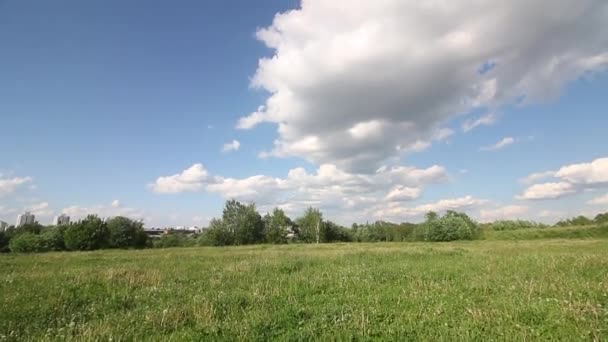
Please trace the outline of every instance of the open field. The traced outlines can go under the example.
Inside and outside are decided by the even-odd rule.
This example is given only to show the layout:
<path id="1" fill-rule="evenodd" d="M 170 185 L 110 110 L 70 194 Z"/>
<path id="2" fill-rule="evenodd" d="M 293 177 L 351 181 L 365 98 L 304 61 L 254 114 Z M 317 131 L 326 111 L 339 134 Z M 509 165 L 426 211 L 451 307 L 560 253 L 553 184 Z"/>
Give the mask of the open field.
<path id="1" fill-rule="evenodd" d="M 377 338 L 405 340 L 605 340 L 608 336 L 608 239 L 603 239 L 600 228 L 589 228 L 592 233 L 584 239 L 541 239 L 526 241 L 497 241 L 514 232 L 493 232 L 492 241 L 441 243 L 393 243 L 264 246 L 217 248 L 181 248 L 158 250 L 82 252 L 0 256 L 0 340 L 169 340 L 203 339 L 224 340 L 372 339 Z"/>

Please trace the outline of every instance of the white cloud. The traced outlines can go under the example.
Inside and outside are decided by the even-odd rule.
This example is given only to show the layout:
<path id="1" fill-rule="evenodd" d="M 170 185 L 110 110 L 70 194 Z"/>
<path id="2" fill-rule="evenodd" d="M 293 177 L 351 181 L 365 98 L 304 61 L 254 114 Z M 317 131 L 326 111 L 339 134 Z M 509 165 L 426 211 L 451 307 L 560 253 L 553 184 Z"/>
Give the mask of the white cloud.
<path id="1" fill-rule="evenodd" d="M 577 191 L 576 187 L 572 184 L 567 182 L 551 182 L 547 183 L 536 184 L 531 186 L 526 189 L 522 195 L 517 198 L 522 199 L 531 200 L 548 199 L 555 199 L 563 197 L 567 195 L 575 193 Z"/>
<path id="2" fill-rule="evenodd" d="M 602 196 L 598 197 L 597 197 L 587 202 L 588 204 L 593 205 L 604 205 L 608 204 L 608 193 Z"/>
<path id="3" fill-rule="evenodd" d="M 373 214 L 376 218 L 385 220 L 402 221 L 408 219 L 417 217 L 419 218 L 431 211 L 442 213 L 449 210 L 463 211 L 478 207 L 488 202 L 487 200 L 475 198 L 471 196 L 460 197 L 462 198 L 448 199 L 443 199 L 437 202 L 410 207 L 404 206 L 397 202 L 392 202 L 387 205 L 373 209 Z"/>
<path id="4" fill-rule="evenodd" d="M 541 179 L 550 178 L 554 178 L 558 180 L 557 182 L 550 182 L 531 185 L 524 191 L 523 195 L 517 197 L 520 199 L 553 199 L 562 197 L 568 195 L 590 190 L 603 188 L 608 186 L 608 158 L 600 158 L 588 163 L 573 164 L 561 167 L 557 172 L 550 171 L 531 174 L 522 180 L 528 184 Z"/>
<path id="5" fill-rule="evenodd" d="M 3 178 L 0 174 L 0 197 L 5 196 L 14 192 L 21 186 L 31 183 L 33 181 L 31 177 L 25 177 Z"/>
<path id="6" fill-rule="evenodd" d="M 600 158 L 588 163 L 575 164 L 562 167 L 555 173 L 555 177 L 560 178 L 571 183 L 576 184 L 593 185 L 608 184 L 608 158 Z"/>
<path id="7" fill-rule="evenodd" d="M 196 164 L 183 172 L 169 177 L 159 177 L 155 183 L 149 185 L 149 188 L 158 193 L 169 193 L 193 191 L 217 194 L 226 199 L 233 198 L 243 201 L 255 201 L 260 207 L 261 211 L 268 210 L 274 206 L 282 207 L 292 213 L 298 213 L 309 205 L 336 212 L 344 211 L 349 212 L 360 209 L 369 209 L 374 206 L 393 202 L 398 203 L 419 198 L 427 185 L 444 182 L 449 177 L 443 167 L 435 165 L 425 169 L 403 166 L 381 167 L 374 174 L 349 173 L 331 164 L 323 164 L 313 173 L 309 173 L 303 168 L 295 168 L 289 171 L 285 179 L 259 175 L 239 179 L 220 176 L 210 176 L 201 164 Z M 203 177 L 188 178 L 188 182 L 179 181 L 183 174 L 190 172 L 195 167 Z"/>
<path id="8" fill-rule="evenodd" d="M 275 15 L 272 25 L 257 32 L 257 38 L 274 51 L 274 55 L 260 60 L 251 84 L 270 93 L 264 105 L 248 116 L 240 119 L 236 128 L 251 129 L 264 121 L 278 125 L 278 136 L 271 151 L 261 156 L 300 156 L 316 164 L 332 163 L 349 172 L 373 173 L 385 160 L 400 155 L 406 147 L 430 141 L 434 130 L 455 116 L 476 109 L 494 110 L 508 104 L 524 104 L 556 97 L 565 84 L 586 73 L 604 69 L 608 64 L 608 31 L 604 29 L 608 19 L 607 2 L 603 0 L 580 0 L 575 5 L 569 0 L 459 1 L 426 2 L 401 0 L 370 1 L 366 0 L 304 0 L 299 9 Z M 490 63 L 495 66 L 484 72 L 479 72 L 481 66 Z M 485 117 L 477 126 L 493 120 Z M 471 129 L 477 124 L 472 121 L 466 128 Z M 529 29 L 529 22 L 534 22 L 534 30 Z"/>
<path id="9" fill-rule="evenodd" d="M 91 206 L 72 205 L 61 210 L 61 213 L 68 215 L 74 221 L 84 218 L 88 215 L 97 215 L 102 218 L 106 218 L 118 216 L 122 216 L 137 220 L 144 219 L 146 216 L 144 212 L 135 208 L 125 207 L 118 200 L 114 200 L 111 204 L 103 204 Z"/>
<path id="10" fill-rule="evenodd" d="M 208 178 L 208 173 L 202 164 L 194 164 L 189 168 L 178 174 L 164 177 L 159 177 L 154 184 L 150 184 L 149 187 L 154 191 L 160 193 L 178 193 L 188 191 L 194 192 L 203 190 L 205 183 L 204 183 Z"/>
<path id="11" fill-rule="evenodd" d="M 45 218 L 49 218 L 54 212 L 54 210 L 49 206 L 51 205 L 47 202 L 41 202 L 39 203 L 31 204 L 24 209 L 30 212 L 36 216 L 37 221 L 42 222 L 43 222 Z"/>
<path id="12" fill-rule="evenodd" d="M 402 186 L 396 186 L 386 195 L 385 199 L 389 201 L 410 201 L 419 198 L 421 194 L 421 188 L 414 188 Z"/>
<path id="13" fill-rule="evenodd" d="M 480 126 L 486 126 L 493 125 L 497 120 L 497 114 L 493 112 L 489 113 L 476 119 L 471 119 L 466 121 L 462 124 L 462 128 L 463 132 L 468 132 Z"/>
<path id="14" fill-rule="evenodd" d="M 552 178 L 555 174 L 557 172 L 553 171 L 547 171 L 545 172 L 533 173 L 521 179 L 520 178 L 520 183 L 524 184 L 529 185 L 534 183 L 548 178 Z"/>
<path id="15" fill-rule="evenodd" d="M 240 147 L 240 142 L 236 140 L 232 140 L 234 141 L 227 143 L 223 145 L 222 152 L 229 152 L 238 151 Z"/>
<path id="16" fill-rule="evenodd" d="M 484 209 L 480 210 L 480 220 L 484 222 L 489 222 L 499 220 L 510 219 L 508 220 L 518 219 L 529 211 L 529 206 L 513 205 L 506 206 L 492 209 Z"/>
<path id="17" fill-rule="evenodd" d="M 504 148 L 515 143 L 515 139 L 512 137 L 505 137 L 494 145 L 483 147 L 480 148 L 481 151 L 496 151 Z"/>

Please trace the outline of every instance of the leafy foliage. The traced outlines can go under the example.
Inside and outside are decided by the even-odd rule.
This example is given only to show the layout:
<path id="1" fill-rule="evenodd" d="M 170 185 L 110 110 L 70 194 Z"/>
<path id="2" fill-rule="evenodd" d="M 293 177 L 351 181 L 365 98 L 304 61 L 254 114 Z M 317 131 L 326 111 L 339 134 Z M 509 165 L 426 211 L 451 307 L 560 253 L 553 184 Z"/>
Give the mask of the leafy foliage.
<path id="1" fill-rule="evenodd" d="M 106 223 L 101 219 L 95 215 L 90 215 L 83 220 L 69 226 L 66 230 L 64 235 L 65 245 L 68 250 L 93 250 L 108 247 L 109 233 Z"/>
<path id="2" fill-rule="evenodd" d="M 25 232 L 16 236 L 10 240 L 9 246 L 11 251 L 17 253 L 25 253 L 42 252 L 46 250 L 44 244 L 43 240 L 40 235 L 30 232 Z"/>
<path id="3" fill-rule="evenodd" d="M 287 243 L 287 235 L 294 225 L 290 218 L 286 216 L 283 210 L 275 207 L 272 214 L 267 214 L 264 218 L 264 230 L 265 242 L 275 244 L 282 244 Z"/>
<path id="4" fill-rule="evenodd" d="M 147 236 L 144 231 L 142 221 L 135 221 L 125 217 L 118 216 L 107 221 L 107 226 L 109 242 L 109 246 L 115 248 L 128 248 L 132 247 L 137 248 L 142 248 L 146 246 Z"/>
<path id="5" fill-rule="evenodd" d="M 477 223 L 470 219 L 466 214 L 453 211 L 449 211 L 442 217 L 431 215 L 427 215 L 427 220 L 422 224 L 417 227 L 416 237 L 421 240 L 427 241 L 442 242 L 460 240 L 472 240 L 478 238 L 480 235 L 480 229 Z"/>

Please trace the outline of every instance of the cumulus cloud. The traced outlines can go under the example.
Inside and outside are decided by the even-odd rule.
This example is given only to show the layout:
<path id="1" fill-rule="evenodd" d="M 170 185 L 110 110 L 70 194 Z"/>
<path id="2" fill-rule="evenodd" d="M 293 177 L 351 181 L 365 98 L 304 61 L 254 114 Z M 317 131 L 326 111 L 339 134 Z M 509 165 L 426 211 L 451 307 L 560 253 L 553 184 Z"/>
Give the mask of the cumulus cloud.
<path id="1" fill-rule="evenodd" d="M 388 220 L 401 221 L 405 219 L 420 217 L 429 212 L 432 211 L 441 213 L 450 210 L 462 211 L 476 208 L 488 202 L 486 199 L 478 199 L 471 196 L 466 196 L 461 198 L 449 199 L 445 199 L 432 203 L 424 204 L 412 207 L 408 206 L 404 206 L 397 202 L 392 202 L 382 207 L 377 207 L 372 209 L 374 216 L 379 219 Z"/>
<path id="2" fill-rule="evenodd" d="M 5 196 L 14 192 L 20 187 L 27 184 L 31 183 L 33 181 L 31 177 L 22 177 L 4 178 L 0 174 L 0 197 Z"/>
<path id="3" fill-rule="evenodd" d="M 608 18 L 608 3 L 603 0 L 580 0 L 574 5 L 570 0 L 461 1 L 457 2 L 401 0 L 370 1 L 366 0 L 303 0 L 301 8 L 276 15 L 271 26 L 259 30 L 256 37 L 274 51 L 273 56 L 261 59 L 251 85 L 271 93 L 265 103 L 254 112 L 238 121 L 237 128 L 250 129 L 265 121 L 278 125 L 278 136 L 272 150 L 262 156 L 300 156 L 316 164 L 332 163 L 346 171 L 373 173 L 385 160 L 403 153 L 395 147 L 413 146 L 417 141 L 428 142 L 434 131 L 454 116 L 476 109 L 493 110 L 503 105 L 522 104 L 549 99 L 559 94 L 564 85 L 586 73 L 604 69 L 608 63 L 608 31 L 604 29 Z M 492 120 L 486 118 L 476 123 L 472 121 L 467 130 Z M 533 31 L 528 23 L 534 23 Z"/>
<path id="4" fill-rule="evenodd" d="M 234 198 L 243 201 L 255 201 L 263 211 L 277 205 L 291 213 L 302 210 L 308 206 L 315 206 L 324 209 L 346 210 L 350 211 L 362 208 L 370 208 L 375 205 L 408 201 L 418 199 L 427 185 L 445 182 L 448 177 L 447 172 L 443 167 L 435 165 L 424 169 L 405 166 L 383 166 L 372 174 L 352 173 L 345 171 L 332 164 L 322 164 L 316 171 L 311 173 L 302 168 L 292 168 L 284 179 L 262 175 L 256 175 L 244 178 L 234 178 L 219 176 L 213 176 L 200 164 L 196 164 L 181 173 L 172 176 L 160 177 L 148 187 L 158 193 L 193 192 L 204 192 L 217 194 L 227 199 Z M 193 169 L 197 170 L 198 177 L 182 177 L 185 174 L 191 174 Z"/>
<path id="5" fill-rule="evenodd" d="M 52 215 L 54 211 L 51 208 L 49 203 L 47 202 L 39 202 L 41 203 L 36 203 L 28 206 L 26 209 L 39 218 L 42 217 L 46 217 Z"/>
<path id="6" fill-rule="evenodd" d="M 97 215 L 102 218 L 108 218 L 118 216 L 122 216 L 138 220 L 142 220 L 146 217 L 143 211 L 133 208 L 123 206 L 118 200 L 115 200 L 108 204 L 102 204 L 90 206 L 72 205 L 61 210 L 61 213 L 68 215 L 74 221 L 84 218 L 88 215 Z"/>
<path id="7" fill-rule="evenodd" d="M 231 142 L 227 143 L 223 145 L 222 152 L 227 153 L 225 152 L 229 152 L 238 151 L 240 147 L 240 143 L 238 140 L 234 140 Z"/>
<path id="8" fill-rule="evenodd" d="M 497 120 L 497 114 L 493 112 L 488 114 L 487 114 L 476 119 L 470 119 L 466 121 L 462 124 L 462 128 L 463 132 L 468 132 L 480 126 L 486 126 L 493 125 Z"/>
<path id="9" fill-rule="evenodd" d="M 545 179 L 553 177 L 555 175 L 556 171 L 547 171 L 545 172 L 533 173 L 521 179 L 520 178 L 520 183 L 528 185 L 532 184 Z"/>
<path id="10" fill-rule="evenodd" d="M 203 190 L 206 181 L 209 175 L 207 171 L 202 164 L 195 164 L 178 174 L 176 174 L 171 176 L 159 177 L 154 184 L 150 184 L 149 187 L 154 191 L 160 193 L 178 193 L 188 191 L 194 192 Z"/>
<path id="11" fill-rule="evenodd" d="M 506 147 L 515 143 L 515 138 L 511 137 L 506 137 L 501 140 L 495 144 L 493 145 L 482 147 L 479 149 L 482 151 L 495 151 L 500 150 Z"/>
<path id="12" fill-rule="evenodd" d="M 558 181 L 550 182 L 530 185 L 518 199 L 526 199 L 536 200 L 545 199 L 554 199 L 581 192 L 587 190 L 600 189 L 608 186 L 608 158 L 600 158 L 591 162 L 585 163 L 567 165 L 562 167 L 556 172 L 551 171 L 532 174 L 523 180 L 534 180 L 552 177 Z"/>
<path id="13" fill-rule="evenodd" d="M 604 205 L 608 204 L 608 193 L 602 196 L 598 197 L 597 197 L 587 202 L 588 204 L 593 205 Z"/>
<path id="14" fill-rule="evenodd" d="M 480 210 L 480 220 L 484 222 L 489 222 L 497 220 L 512 219 L 516 219 L 521 218 L 522 215 L 526 214 L 529 210 L 529 206 L 513 205 L 509 205 L 507 206 L 490 209 L 484 209 Z"/>

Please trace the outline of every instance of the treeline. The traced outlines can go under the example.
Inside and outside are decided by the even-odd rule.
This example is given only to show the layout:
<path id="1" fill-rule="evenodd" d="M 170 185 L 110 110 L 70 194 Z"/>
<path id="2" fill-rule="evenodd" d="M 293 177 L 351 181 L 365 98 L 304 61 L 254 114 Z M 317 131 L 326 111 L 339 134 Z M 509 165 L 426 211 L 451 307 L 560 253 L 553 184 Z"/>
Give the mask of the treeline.
<path id="1" fill-rule="evenodd" d="M 16 228 L 12 227 L 5 231 L 0 233 L 0 251 L 5 252 L 29 253 L 34 252 L 59 251 L 86 251 L 109 248 L 143 248 L 148 246 L 148 236 L 145 234 L 142 221 L 135 221 L 125 217 L 115 217 L 105 221 L 94 215 L 89 215 L 83 220 L 67 225 L 45 227 L 37 223 L 29 224 Z"/>
<path id="2" fill-rule="evenodd" d="M 580 215 L 569 219 L 561 220 L 553 225 L 549 225 L 532 221 L 522 220 L 501 220 L 489 223 L 481 224 L 482 229 L 489 229 L 499 231 L 540 228 L 565 227 L 597 225 L 608 223 L 608 213 L 597 214 L 595 218 L 591 219 L 585 216 Z"/>
<path id="3" fill-rule="evenodd" d="M 263 217 L 257 211 L 254 204 L 243 204 L 235 200 L 231 200 L 226 202 L 222 217 L 211 221 L 208 229 L 204 231 L 198 239 L 198 244 L 209 246 L 244 245 L 262 243 L 280 244 L 290 242 L 311 243 L 356 242 L 409 241 L 439 241 L 470 240 L 479 238 L 481 232 L 479 225 L 465 214 L 453 211 L 449 211 L 442 217 L 432 212 L 427 214 L 425 223 L 418 224 L 406 223 L 396 224 L 380 221 L 370 224 L 353 224 L 352 228 L 347 228 L 325 219 L 318 209 L 308 208 L 302 216 L 293 221 L 281 209 L 277 208 Z"/>
<path id="4" fill-rule="evenodd" d="M 45 227 L 37 223 L 17 228 L 12 227 L 4 232 L 0 232 L 0 252 L 16 252 L 21 253 L 55 251 L 83 251 L 110 248 L 158 248 L 200 246 L 228 246 L 260 244 L 359 242 L 447 241 L 479 239 L 485 230 L 494 230 L 499 231 L 599 224 L 608 223 L 608 213 L 598 215 L 593 219 L 580 216 L 559 222 L 553 226 L 525 220 L 503 220 L 490 223 L 479 224 L 463 213 L 448 211 L 442 216 L 431 211 L 427 214 L 424 222 L 418 224 L 408 223 L 397 224 L 383 221 L 361 224 L 353 224 L 350 229 L 325 219 L 320 210 L 309 207 L 302 216 L 293 220 L 287 216 L 283 210 L 277 208 L 263 216 L 259 214 L 254 203 L 245 204 L 234 200 L 228 200 L 225 205 L 221 217 L 212 220 L 207 228 L 202 233 L 189 235 L 175 232 L 163 235 L 159 238 L 151 238 L 146 235 L 141 221 L 136 221 L 123 217 L 115 217 L 107 220 L 91 215 L 78 222 L 63 226 L 53 226 Z"/>

